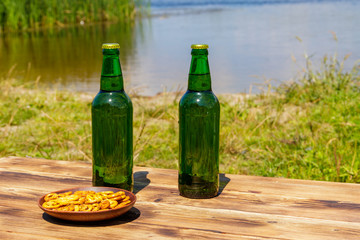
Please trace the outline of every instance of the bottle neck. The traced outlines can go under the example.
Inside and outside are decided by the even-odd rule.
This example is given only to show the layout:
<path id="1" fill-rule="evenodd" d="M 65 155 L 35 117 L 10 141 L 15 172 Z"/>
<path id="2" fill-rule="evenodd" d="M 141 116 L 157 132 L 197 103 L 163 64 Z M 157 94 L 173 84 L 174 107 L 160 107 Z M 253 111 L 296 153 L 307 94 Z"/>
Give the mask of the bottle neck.
<path id="1" fill-rule="evenodd" d="M 206 49 L 193 49 L 191 53 L 192 57 L 191 62 L 189 73 L 188 82 L 188 90 L 195 91 L 211 91 L 211 79 L 209 66 L 208 59 L 208 50 Z"/>
<path id="2" fill-rule="evenodd" d="M 100 90 L 107 91 L 119 91 L 123 90 L 123 79 L 121 67 L 119 57 L 119 49 L 103 49 L 103 62 L 100 83 Z"/>

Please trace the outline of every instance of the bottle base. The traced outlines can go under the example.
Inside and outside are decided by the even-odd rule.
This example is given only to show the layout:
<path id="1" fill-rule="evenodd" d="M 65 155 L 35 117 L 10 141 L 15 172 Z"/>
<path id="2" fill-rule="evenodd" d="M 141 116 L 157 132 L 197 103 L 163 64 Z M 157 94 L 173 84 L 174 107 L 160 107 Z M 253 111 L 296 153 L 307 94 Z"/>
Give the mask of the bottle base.
<path id="1" fill-rule="evenodd" d="M 219 185 L 218 181 L 214 182 L 209 182 L 205 181 L 198 177 L 190 177 L 188 174 L 184 180 L 186 179 L 185 183 L 181 183 L 184 181 L 181 181 L 181 175 L 180 177 L 179 175 L 180 179 L 178 186 L 179 191 L 181 196 L 189 198 L 198 199 L 203 199 L 215 197 L 218 195 Z"/>
<path id="2" fill-rule="evenodd" d="M 215 192 L 217 193 L 203 193 L 187 191 L 181 191 L 180 189 L 180 196 L 192 199 L 207 199 L 215 197 L 218 195 L 218 191 Z"/>

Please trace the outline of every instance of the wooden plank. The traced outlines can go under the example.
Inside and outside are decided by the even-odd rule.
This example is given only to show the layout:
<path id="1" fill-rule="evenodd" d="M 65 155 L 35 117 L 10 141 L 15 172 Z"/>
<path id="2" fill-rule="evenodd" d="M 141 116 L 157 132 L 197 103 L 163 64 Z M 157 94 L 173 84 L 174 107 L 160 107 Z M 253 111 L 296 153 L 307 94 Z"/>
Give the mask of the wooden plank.
<path id="1" fill-rule="evenodd" d="M 63 239 L 65 238 L 56 237 L 52 237 L 41 234 L 37 234 L 33 233 L 32 234 L 24 233 L 16 231 L 12 231 L 10 230 L 4 231 L 0 229 L 0 233 L 1 239 L 12 240 L 20 239 L 25 240 L 37 239 L 40 240 L 58 240 Z"/>
<path id="2" fill-rule="evenodd" d="M 233 192 L 273 195 L 281 195 L 284 193 L 293 197 L 321 199 L 321 197 L 334 199 L 334 201 L 358 201 L 358 195 L 353 193 L 360 192 L 360 186 L 357 184 L 348 184 L 329 182 L 314 181 L 290 179 L 278 178 L 271 178 L 254 176 L 232 175 L 225 174 L 225 178 L 229 178 L 229 182 L 226 187 L 227 192 Z M 6 170 L 8 168 L 16 172 L 24 172 L 28 171 L 32 173 L 41 173 L 51 176 L 58 174 L 62 176 L 70 176 L 75 179 L 82 177 L 89 179 L 91 178 L 91 163 L 79 162 L 60 161 L 41 159 L 32 159 L 26 158 L 15 157 L 11 158 L 0 158 L 0 169 Z M 134 167 L 135 179 L 137 174 L 148 174 L 147 178 L 150 182 L 150 175 L 152 182 L 158 185 L 171 185 L 175 186 L 177 183 L 177 170 L 146 168 L 142 167 Z"/>
<path id="3" fill-rule="evenodd" d="M 298 216 L 309 217 L 309 214 L 313 215 L 318 218 L 329 218 L 335 220 L 359 221 L 360 215 L 354 215 L 353 211 L 360 208 L 359 201 L 356 194 L 351 193 L 359 192 L 359 185 L 353 184 L 345 184 L 295 180 L 266 178 L 231 175 L 231 181 L 226 187 L 221 196 L 212 200 L 208 206 L 213 208 L 226 202 L 223 208 L 228 209 L 246 210 L 250 211 L 279 214 L 283 214 L 291 211 Z M 137 172 L 151 172 L 148 177 L 153 181 L 135 178 L 135 186 L 140 185 L 144 186 L 144 182 L 148 181 L 151 184 L 146 188 L 150 188 L 149 195 L 145 194 L 140 194 L 140 196 L 144 195 L 146 201 L 161 201 L 165 198 L 168 202 L 175 203 L 196 205 L 203 202 L 200 200 L 191 200 L 184 198 L 177 198 L 178 194 L 176 184 L 177 172 L 173 170 L 137 168 L 135 168 L 135 177 Z M 73 184 L 80 185 L 87 185 L 91 184 L 89 175 L 82 178 L 77 176 L 68 178 L 60 174 L 60 179 L 53 180 L 57 177 L 54 173 L 43 172 L 43 176 L 51 175 L 54 183 L 46 184 L 51 188 L 44 188 L 43 194 L 58 189 L 72 187 Z M 50 169 L 59 169 L 55 164 L 64 165 L 64 161 L 54 161 L 42 160 L 49 164 L 54 164 Z M 320 192 L 318 184 L 330 187 L 334 191 L 327 191 L 332 195 L 324 194 L 324 189 Z M 28 181 L 33 181 L 32 185 L 42 181 L 37 174 L 34 181 L 30 177 Z M 350 189 L 351 196 L 355 196 L 357 202 L 348 202 Z M 12 185 L 16 183 L 17 179 L 15 178 L 13 183 L 9 178 L 8 183 Z M 79 163 L 81 169 L 85 168 L 83 163 Z M 314 198 L 308 198 L 309 191 Z M 89 164 L 85 164 L 89 170 L 90 168 Z M 232 189 L 238 185 L 238 190 Z M 73 166 L 77 163 L 66 165 Z M 62 183 L 55 187 L 54 184 Z M 253 180 L 249 182 L 249 177 Z M 288 184 L 289 180 L 293 184 Z M 357 186 L 357 191 L 353 189 Z M 337 208 L 337 212 L 332 210 Z M 162 193 L 161 190 L 167 190 Z"/>
<path id="4" fill-rule="evenodd" d="M 348 239 L 354 239 L 359 233 L 359 224 L 354 224 L 336 221 L 322 220 L 317 220 L 287 216 L 263 214 L 258 214 L 231 210 L 227 211 L 220 209 L 206 209 L 199 207 L 193 207 L 170 204 L 150 203 L 142 202 L 131 211 L 128 216 L 105 223 L 96 223 L 95 226 L 100 226 L 105 225 L 116 226 L 127 223 L 136 224 L 136 232 L 142 236 L 147 236 L 148 231 L 152 232 L 158 229 L 162 229 L 159 236 L 166 233 L 175 235 L 192 230 L 201 236 L 205 234 L 217 240 L 219 234 L 222 236 L 262 237 L 260 238 L 280 236 L 287 239 L 301 239 L 319 236 L 335 239 L 342 236 Z M 13 204 L 0 201 L 1 208 L 0 213 L 1 219 L 6 220 L 0 224 L 7 229 L 17 229 L 20 225 L 22 233 L 41 232 L 46 232 L 47 235 L 56 237 L 54 230 L 59 231 L 57 224 L 76 227 L 76 232 L 82 233 L 81 239 L 90 238 L 92 234 L 101 233 L 103 229 L 86 230 L 86 234 L 81 230 L 89 224 L 73 224 L 68 222 L 57 220 L 43 214 L 36 208 L 25 198 L 16 201 L 20 207 L 14 209 Z M 74 234 L 74 231 L 67 232 L 67 228 L 62 230 L 62 236 L 73 239 L 80 238 L 78 237 L 71 238 L 70 233 Z M 130 234 L 133 228 L 128 229 L 121 226 L 121 233 Z M 117 231 L 111 229 L 111 235 L 107 234 L 108 237 L 116 237 Z M 42 221 L 44 220 L 51 224 L 50 227 Z M 36 224 L 36 229 L 32 226 Z M 95 225 L 90 223 L 91 227 Z M 43 219 L 41 222 L 41 215 Z"/>
<path id="5" fill-rule="evenodd" d="M 167 239 L 171 238 L 198 239 L 312 239 L 360 239 L 360 199 L 353 196 L 360 191 L 360 185 L 271 178 L 231 175 L 224 175 L 229 181 L 219 196 L 211 199 L 195 200 L 180 197 L 177 190 L 177 170 L 171 170 L 134 167 L 138 201 L 133 209 L 126 215 L 113 220 L 97 223 L 71 223 L 55 219 L 43 213 L 36 205 L 40 196 L 51 191 L 81 185 L 91 185 L 91 164 L 82 162 L 68 162 L 39 159 L 3 158 L 0 163 L 0 232 L 10 239 L 15 236 L 24 239 L 40 239 L 48 237 L 55 239 L 60 236 L 66 239 L 87 239 L 97 235 L 100 239 L 133 236 L 134 232 L 141 238 Z"/>
<path id="6" fill-rule="evenodd" d="M 358 194 L 352 194 L 360 191 L 360 186 L 357 184 L 348 184 L 327 182 L 300 180 L 277 178 L 269 178 L 253 176 L 229 175 L 224 176 L 230 181 L 226 186 L 226 191 L 244 194 L 250 194 L 283 195 L 285 192 L 287 196 L 303 198 L 323 199 L 332 199 L 335 201 L 358 201 Z M 53 160 L 37 159 L 11 158 L 2 158 L 0 161 L 0 168 L 4 170 L 8 168 L 15 172 L 32 173 L 51 177 L 59 174 L 63 177 L 68 175 L 72 179 L 91 179 L 91 167 L 90 163 L 80 162 L 57 161 Z M 165 185 L 170 185 L 176 187 L 177 181 L 177 170 L 157 169 L 135 167 L 134 170 L 135 179 L 139 184 L 143 181 L 150 181 L 158 186 Z M 139 177 L 144 175 L 147 175 L 145 179 Z"/>

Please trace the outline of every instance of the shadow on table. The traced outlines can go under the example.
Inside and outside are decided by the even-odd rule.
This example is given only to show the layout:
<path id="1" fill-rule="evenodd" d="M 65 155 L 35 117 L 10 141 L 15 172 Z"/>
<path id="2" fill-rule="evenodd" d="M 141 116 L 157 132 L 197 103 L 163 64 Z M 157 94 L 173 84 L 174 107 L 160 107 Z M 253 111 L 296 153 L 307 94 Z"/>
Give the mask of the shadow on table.
<path id="1" fill-rule="evenodd" d="M 138 171 L 136 172 L 135 172 L 133 176 L 134 176 L 134 184 L 133 193 L 136 194 L 150 184 L 151 180 L 147 178 L 147 176 L 149 172 L 147 171 Z"/>
<path id="2" fill-rule="evenodd" d="M 48 222 L 59 225 L 68 226 L 72 226 L 76 227 L 80 226 L 85 227 L 91 227 L 106 226 L 119 225 L 131 222 L 135 220 L 140 217 L 141 213 L 140 212 L 137 208 L 133 207 L 129 210 L 129 211 L 122 215 L 118 217 L 112 219 L 100 221 L 86 222 L 82 222 L 68 221 L 56 218 L 51 216 L 46 213 L 43 213 L 43 219 Z"/>
<path id="3" fill-rule="evenodd" d="M 218 195 L 220 195 L 225 188 L 228 183 L 230 182 L 230 178 L 226 177 L 224 173 L 220 173 L 219 176 L 219 181 L 220 183 Z"/>

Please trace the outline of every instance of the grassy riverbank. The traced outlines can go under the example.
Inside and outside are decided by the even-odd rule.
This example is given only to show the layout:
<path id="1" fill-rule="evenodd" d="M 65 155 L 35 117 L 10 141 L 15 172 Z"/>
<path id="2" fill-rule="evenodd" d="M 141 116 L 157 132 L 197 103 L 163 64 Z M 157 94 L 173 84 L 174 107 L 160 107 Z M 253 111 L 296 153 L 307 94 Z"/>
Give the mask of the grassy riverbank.
<path id="1" fill-rule="evenodd" d="M 145 2 L 141 0 L 64 0 L 60 1 L 56 0 L 44 0 L 40 1 L 28 0 L 5 0 L 0 2 L 0 27 L 5 31 L 10 31 L 36 29 L 46 27 L 62 26 L 70 24 L 89 23 L 111 21 L 126 21 L 133 20 L 138 10 Z"/>
<path id="2" fill-rule="evenodd" d="M 309 62 L 302 78 L 295 83 L 290 83 L 265 93 L 250 96 L 243 94 L 220 95 L 221 109 L 221 131 L 220 150 L 221 172 L 230 173 L 347 182 L 360 182 L 360 81 L 359 66 L 355 66 L 352 71 L 344 72 L 341 64 L 334 58 L 324 58 L 320 72 L 313 71 Z M 1 79 L 0 94 L 0 156 L 27 156 L 54 159 L 91 161 L 91 126 L 90 106 L 94 95 L 64 91 L 39 89 L 36 82 L 25 83 L 8 76 Z M 134 104 L 134 157 L 135 165 L 168 168 L 177 168 L 178 142 L 178 101 L 183 93 L 166 93 L 153 97 L 131 96 Z"/>

